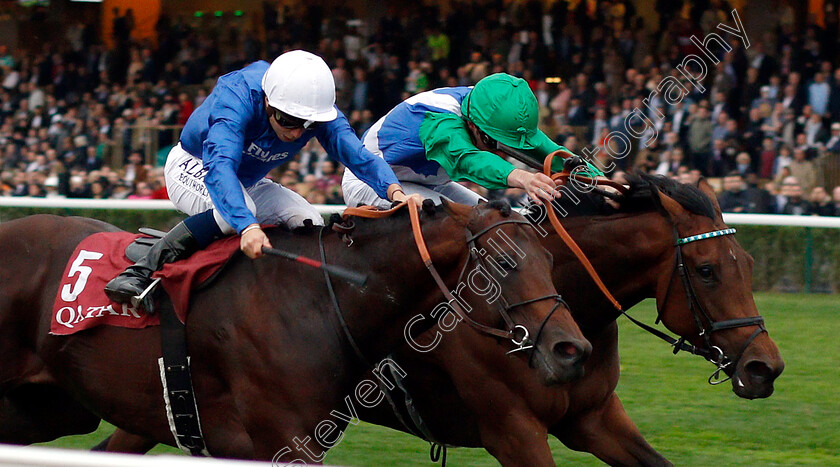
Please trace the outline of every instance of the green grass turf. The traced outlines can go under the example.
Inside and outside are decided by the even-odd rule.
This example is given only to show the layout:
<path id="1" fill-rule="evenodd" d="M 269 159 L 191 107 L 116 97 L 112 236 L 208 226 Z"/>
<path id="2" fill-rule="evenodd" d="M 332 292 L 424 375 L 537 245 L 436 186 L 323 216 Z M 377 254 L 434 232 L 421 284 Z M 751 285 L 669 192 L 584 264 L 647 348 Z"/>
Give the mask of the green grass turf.
<path id="1" fill-rule="evenodd" d="M 631 417 L 651 444 L 677 466 L 738 465 L 840 465 L 840 352 L 837 341 L 840 336 L 840 299 L 836 296 L 763 294 L 756 294 L 757 305 L 786 363 L 786 370 L 777 381 L 775 393 L 768 399 L 751 401 L 740 399 L 732 393 L 730 383 L 712 388 L 705 382 L 713 367 L 700 358 L 686 354 L 672 355 L 666 345 L 622 318 L 620 335 L 622 375 L 617 391 Z M 429 466 L 428 445 L 421 440 L 381 427 L 361 424 L 348 430 L 343 441 L 327 455 L 326 463 L 351 466 L 406 465 Z M 498 465 L 485 451 L 477 449 L 450 449 L 448 463 L 454 466 Z M 601 465 L 592 455 L 570 451 L 553 438 L 550 442 L 557 463 L 563 465 Z M 103 423 L 96 433 L 64 438 L 45 445 L 87 449 L 109 434 L 113 429 Z M 647 301 L 632 309 L 633 315 L 651 323 L 655 315 L 652 301 Z M 153 452 L 176 452 L 170 447 L 158 447 Z"/>

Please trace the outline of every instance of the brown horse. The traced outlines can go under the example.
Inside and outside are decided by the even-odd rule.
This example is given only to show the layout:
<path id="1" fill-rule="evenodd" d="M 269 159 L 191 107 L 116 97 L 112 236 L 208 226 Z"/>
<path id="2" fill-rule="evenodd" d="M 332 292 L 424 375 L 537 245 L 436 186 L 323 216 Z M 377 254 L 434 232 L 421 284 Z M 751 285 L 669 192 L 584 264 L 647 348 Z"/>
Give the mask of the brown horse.
<path id="1" fill-rule="evenodd" d="M 213 284 L 194 294 L 187 326 L 187 342 L 192 361 L 193 382 L 207 448 L 213 456 L 266 459 L 319 461 L 329 444 L 338 442 L 347 423 L 358 423 L 353 396 L 364 398 L 376 388 L 371 381 L 360 394 L 358 383 L 367 368 L 357 357 L 327 294 L 322 272 L 268 257 L 254 262 L 237 253 Z M 174 444 L 161 397 L 162 389 L 156 361 L 160 353 L 159 330 L 151 328 L 137 330 L 103 326 L 68 336 L 49 336 L 52 305 L 65 266 L 76 245 L 90 234 L 115 228 L 96 220 L 50 216 L 33 216 L 0 225 L 0 340 L 5 358 L 1 376 L 0 442 L 26 444 L 94 430 L 101 418 L 154 442 Z M 498 300 L 471 300 L 471 318 L 494 329 L 504 326 L 503 314 L 528 330 L 535 342 L 531 355 L 519 351 L 513 358 L 534 363 L 541 385 L 578 378 L 590 346 L 560 301 L 549 278 L 552 260 L 525 219 L 507 209 L 484 205 L 476 208 L 453 205 L 424 213 L 422 231 L 442 279 L 451 289 L 469 264 L 483 261 L 470 256 L 464 245 L 513 257 L 523 254 L 528 259 L 499 272 L 485 266 L 486 280 L 498 286 Z M 322 235 L 328 261 L 370 274 L 365 288 L 334 282 L 335 292 L 351 334 L 365 358 L 377 361 L 404 343 L 404 326 L 412 315 L 424 318 L 412 338 L 431 325 L 430 313 L 441 300 L 440 290 L 417 254 L 404 210 L 385 220 L 357 220 L 353 246 L 349 248 L 333 234 Z M 271 234 L 272 245 L 313 257 L 319 255 L 319 235 L 294 235 L 276 228 Z M 510 341 L 486 336 L 480 345 L 510 349 Z"/>
<path id="2" fill-rule="evenodd" d="M 553 280 L 573 309 L 573 315 L 593 347 L 584 378 L 566 384 L 549 387 L 527 378 L 529 370 L 524 362 L 504 356 L 504 350 L 471 346 L 479 336 L 462 326 L 447 335 L 431 353 L 420 353 L 404 347 L 393 358 L 408 372 L 405 384 L 434 441 L 452 446 L 484 447 L 505 466 L 538 466 L 554 464 L 546 438 L 549 432 L 572 449 L 589 452 L 612 465 L 666 465 L 670 463 L 648 444 L 626 413 L 615 391 L 619 376 L 617 312 L 587 276 L 583 268 L 542 215 L 531 218 L 549 233 L 542 242 L 554 257 Z M 752 259 L 729 234 L 684 244 L 677 250 L 675 239 L 726 230 L 713 190 L 703 181 L 699 189 L 660 178 L 630 175 L 630 191 L 616 211 L 594 196 L 567 196 L 560 206 L 569 214 L 562 222 L 584 251 L 625 310 L 646 298 L 656 298 L 660 318 L 667 327 L 702 349 L 714 344 L 726 356 L 724 372 L 732 377 L 734 393 L 745 398 L 768 397 L 773 391 L 773 383 L 784 367 L 777 348 L 757 320 L 758 314 L 751 293 Z M 364 420 L 417 434 L 416 427 L 406 428 L 400 420 L 412 420 L 403 407 L 398 418 L 385 403 L 359 413 Z M 119 430 L 101 446 L 124 452 L 145 452 L 155 444 Z M 441 329 L 433 328 L 416 341 L 421 345 L 429 344 Z M 677 268 L 678 250 L 686 269 L 688 289 Z M 710 332 L 714 323 L 748 324 Z M 710 344 L 699 334 L 706 328 Z"/>
<path id="3" fill-rule="evenodd" d="M 474 338 L 470 330 L 461 328 L 432 352 L 423 355 L 404 349 L 393 356 L 409 372 L 405 384 L 430 432 L 438 442 L 456 446 L 484 447 L 505 466 L 554 465 L 545 435 L 551 433 L 572 449 L 589 452 L 612 465 L 665 465 L 669 462 L 649 445 L 627 415 L 614 391 L 619 377 L 617 313 L 557 235 L 549 233 L 542 242 L 555 258 L 554 281 L 572 307 L 573 315 L 594 347 L 583 379 L 550 388 L 521 378 L 528 370 L 520 361 L 505 360 L 503 353 L 470 354 L 472 366 L 458 349 Z M 752 259 L 729 234 L 675 246 L 675 240 L 709 232 L 727 231 L 712 189 L 703 181 L 700 190 L 661 178 L 630 176 L 630 192 L 618 211 L 590 204 L 594 198 L 581 196 L 581 204 L 576 207 L 569 197 L 563 204 L 568 212 L 578 211 L 562 223 L 579 244 L 625 310 L 645 298 L 656 298 L 660 317 L 664 325 L 703 350 L 710 344 L 722 350 L 735 394 L 747 399 L 771 396 L 774 382 L 784 367 L 776 345 L 763 330 L 751 292 Z M 406 431 L 397 418 L 385 407 L 361 413 L 363 419 Z M 521 384 L 491 387 L 483 383 L 486 373 L 504 373 Z M 686 287 L 677 268 L 677 255 L 681 255 L 689 281 Z M 733 326 L 713 331 L 715 323 Z"/>

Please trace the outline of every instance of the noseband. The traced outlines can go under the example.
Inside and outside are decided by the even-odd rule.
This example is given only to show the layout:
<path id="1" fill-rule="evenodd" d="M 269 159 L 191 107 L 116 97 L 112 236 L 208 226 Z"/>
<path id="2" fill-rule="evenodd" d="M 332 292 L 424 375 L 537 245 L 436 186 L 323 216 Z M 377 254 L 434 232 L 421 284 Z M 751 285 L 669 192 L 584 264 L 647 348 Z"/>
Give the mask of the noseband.
<path id="1" fill-rule="evenodd" d="M 687 351 L 705 358 L 718 367 L 708 379 L 710 384 L 715 385 L 728 381 L 731 377 L 720 379 L 720 372 L 731 366 L 736 366 L 744 352 L 757 336 L 766 330 L 763 317 L 758 316 L 717 321 L 713 320 L 703 307 L 696 293 L 683 258 L 682 245 L 693 242 L 717 237 L 735 234 L 736 229 L 731 228 L 680 238 L 675 226 L 673 227 L 676 248 L 675 267 L 670 276 L 662 306 L 667 302 L 673 280 L 674 271 L 678 272 L 687 297 L 689 308 L 705 344 L 705 348 L 699 348 L 687 343 L 684 337 L 675 340 L 671 339 L 675 354 L 681 350 Z M 721 348 L 711 343 L 711 334 L 718 331 L 749 326 L 758 326 L 746 341 L 735 359 L 730 359 Z M 658 306 L 656 324 L 662 319 L 662 308 Z"/>

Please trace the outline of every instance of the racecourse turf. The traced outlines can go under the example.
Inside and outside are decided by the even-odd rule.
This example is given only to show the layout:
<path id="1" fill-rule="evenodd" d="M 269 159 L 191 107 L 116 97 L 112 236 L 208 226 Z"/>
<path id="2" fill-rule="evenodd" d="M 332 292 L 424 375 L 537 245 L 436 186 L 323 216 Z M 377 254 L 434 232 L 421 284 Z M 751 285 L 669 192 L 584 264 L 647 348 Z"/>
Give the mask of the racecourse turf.
<path id="1" fill-rule="evenodd" d="M 620 336 L 622 376 L 617 391 L 627 411 L 651 445 L 678 466 L 739 465 L 761 466 L 780 465 L 840 465 L 840 297 L 828 295 L 789 295 L 756 293 L 756 301 L 772 337 L 780 348 L 787 367 L 776 383 L 775 393 L 768 399 L 748 401 L 735 396 L 729 383 L 714 388 L 705 382 L 713 367 L 700 358 L 686 354 L 672 355 L 667 345 L 622 319 Z M 428 443 L 389 429 L 363 424 L 348 429 L 344 439 L 325 459 L 326 464 L 358 466 L 396 465 L 429 466 Z M 450 449 L 448 466 L 484 466 L 498 464 L 483 449 Z M 104 422 L 94 434 L 69 437 L 45 444 L 51 446 L 86 449 L 94 445 L 113 430 Z M 592 455 L 570 451 L 554 439 L 550 440 L 558 465 L 601 465 Z M 655 314 L 653 301 L 645 301 L 630 312 L 652 324 Z M 170 447 L 158 447 L 152 452 L 176 452 Z"/>

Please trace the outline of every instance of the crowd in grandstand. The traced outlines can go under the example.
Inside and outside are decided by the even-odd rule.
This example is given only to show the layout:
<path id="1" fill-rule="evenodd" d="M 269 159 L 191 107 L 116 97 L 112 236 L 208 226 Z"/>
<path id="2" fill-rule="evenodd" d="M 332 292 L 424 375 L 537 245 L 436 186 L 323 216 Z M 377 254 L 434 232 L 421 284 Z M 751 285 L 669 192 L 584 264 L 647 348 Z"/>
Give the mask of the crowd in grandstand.
<path id="1" fill-rule="evenodd" d="M 747 47 L 738 37 L 721 33 L 728 43 L 710 48 L 721 64 L 710 67 L 701 87 L 685 83 L 690 92 L 675 106 L 649 96 L 670 75 L 685 81 L 676 68 L 689 54 L 701 54 L 691 37 L 703 39 L 720 23 L 735 25 L 730 6 L 724 1 L 658 1 L 659 25 L 645 25 L 628 0 L 581 2 L 572 10 L 565 1 L 556 1 L 545 11 L 543 2 L 452 2 L 446 14 L 418 2 L 413 11 L 388 11 L 376 24 L 365 24 L 340 7 L 326 11 L 316 5 L 294 9 L 265 2 L 262 26 L 255 29 L 242 17 L 160 18 L 154 41 L 132 39 L 132 12 L 124 11 L 115 16 L 111 46 L 107 48 L 85 24 L 67 29 L 67 40 L 38 51 L 0 48 L 0 195 L 84 198 L 167 199 L 156 148 L 163 156 L 178 136 L 174 131 L 203 100 L 219 75 L 259 59 L 271 60 L 285 50 L 301 48 L 320 54 L 332 68 L 337 90 L 337 104 L 360 134 L 397 103 L 415 93 L 444 86 L 473 85 L 484 76 L 502 71 L 526 78 L 539 100 L 542 130 L 575 153 L 613 154 L 609 134 L 637 135 L 626 156 L 603 162 L 610 176 L 618 178 L 627 170 L 643 170 L 691 182 L 702 176 L 720 180 L 720 202 L 725 211 L 737 212 L 840 215 L 840 69 L 829 54 L 838 48 L 838 26 L 830 17 L 824 27 L 813 23 L 797 28 L 792 7 L 781 6 L 762 20 L 771 27 Z M 271 176 L 315 203 L 341 203 L 340 166 L 330 160 L 314 139 L 295 160 Z M 637 110 L 649 119 L 645 132 L 628 128 L 624 122 Z M 483 195 L 521 201 L 524 194 L 512 189 Z"/>

